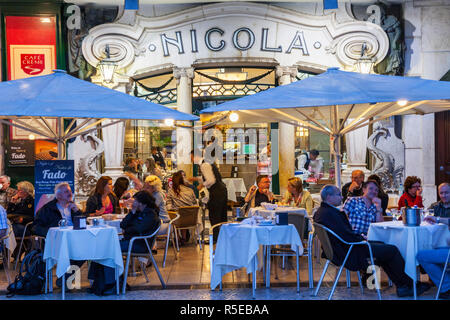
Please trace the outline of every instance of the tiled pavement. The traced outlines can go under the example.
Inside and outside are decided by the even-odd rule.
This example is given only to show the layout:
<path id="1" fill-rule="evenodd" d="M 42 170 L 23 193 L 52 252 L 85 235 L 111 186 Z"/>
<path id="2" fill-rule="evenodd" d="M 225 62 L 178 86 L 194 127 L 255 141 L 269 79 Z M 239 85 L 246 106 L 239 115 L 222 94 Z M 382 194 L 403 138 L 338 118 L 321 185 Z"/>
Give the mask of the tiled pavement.
<path id="1" fill-rule="evenodd" d="M 252 295 L 250 278 L 244 268 L 225 275 L 223 280 L 224 286 L 222 291 L 209 289 L 210 270 L 209 265 L 209 246 L 205 245 L 203 251 L 192 243 L 181 247 L 177 259 L 175 259 L 174 250 L 169 250 L 166 267 L 162 269 L 163 250 L 158 248 L 158 253 L 155 257 L 167 287 L 164 291 L 152 266 L 146 269 L 150 280 L 148 284 L 136 264 L 137 276 L 129 276 L 128 283 L 132 289 L 125 294 L 101 297 L 86 292 L 89 286 L 86 263 L 82 268 L 82 280 L 81 289 L 71 291 L 66 293 L 66 300 L 252 300 Z M 300 293 L 296 293 L 295 272 L 295 259 L 293 263 L 287 263 L 285 269 L 278 267 L 278 279 L 275 279 L 274 269 L 272 266 L 271 288 L 267 290 L 262 282 L 262 273 L 257 274 L 258 285 L 255 296 L 255 300 L 320 300 L 327 299 L 335 273 L 335 269 L 330 267 L 317 297 L 312 296 L 312 290 L 308 288 L 307 257 L 302 257 L 300 261 L 301 270 L 300 275 L 301 282 Z M 356 273 L 352 273 L 352 288 L 347 288 L 345 282 L 345 272 L 344 272 L 334 295 L 333 300 L 373 300 L 377 299 L 376 291 L 365 289 L 362 295 L 357 280 Z M 7 283 L 4 270 L 0 270 L 0 299 L 39 300 L 61 300 L 61 289 L 54 289 L 54 293 L 35 296 L 17 296 L 10 298 L 5 297 Z M 401 300 L 395 295 L 395 288 L 388 287 L 385 275 L 382 271 L 382 299 L 387 300 Z M 314 282 L 316 286 L 323 266 L 323 260 L 314 260 Z M 427 293 L 419 297 L 420 301 L 434 299 L 436 287 L 432 287 Z M 422 281 L 428 281 L 428 277 L 422 274 Z M 413 298 L 403 298 L 402 300 L 408 300 Z M 163 242 L 158 245 L 163 248 Z"/>

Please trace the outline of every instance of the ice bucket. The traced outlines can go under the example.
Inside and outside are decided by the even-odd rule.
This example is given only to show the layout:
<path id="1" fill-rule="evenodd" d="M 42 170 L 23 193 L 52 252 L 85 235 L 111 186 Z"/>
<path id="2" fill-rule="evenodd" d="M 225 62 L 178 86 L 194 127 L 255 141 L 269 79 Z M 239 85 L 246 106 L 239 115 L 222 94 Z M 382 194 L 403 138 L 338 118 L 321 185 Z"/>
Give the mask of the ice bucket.
<path id="1" fill-rule="evenodd" d="M 419 208 L 411 208 L 403 207 L 402 209 L 401 207 L 402 213 L 402 220 L 404 225 L 409 226 L 419 226 L 421 222 L 421 217 L 423 209 Z"/>

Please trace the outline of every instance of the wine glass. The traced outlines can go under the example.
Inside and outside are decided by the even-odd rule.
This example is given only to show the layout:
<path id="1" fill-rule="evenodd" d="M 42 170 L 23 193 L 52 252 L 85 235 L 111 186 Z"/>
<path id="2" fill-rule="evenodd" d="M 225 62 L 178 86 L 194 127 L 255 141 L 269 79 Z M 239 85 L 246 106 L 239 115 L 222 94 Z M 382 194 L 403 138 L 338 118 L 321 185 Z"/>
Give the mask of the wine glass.
<path id="1" fill-rule="evenodd" d="M 400 213 L 398 209 L 391 209 L 391 213 L 393 217 L 397 222 L 400 216 Z"/>

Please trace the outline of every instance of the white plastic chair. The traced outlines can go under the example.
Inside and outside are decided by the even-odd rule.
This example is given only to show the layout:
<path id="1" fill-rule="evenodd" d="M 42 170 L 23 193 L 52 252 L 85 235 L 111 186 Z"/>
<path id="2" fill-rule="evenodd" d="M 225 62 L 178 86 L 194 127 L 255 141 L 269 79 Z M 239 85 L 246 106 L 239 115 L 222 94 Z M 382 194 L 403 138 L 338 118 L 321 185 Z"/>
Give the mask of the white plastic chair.
<path id="1" fill-rule="evenodd" d="M 313 223 L 314 231 L 321 242 L 322 248 L 325 253 L 327 260 L 318 284 L 313 296 L 317 296 L 320 287 L 329 265 L 333 258 L 333 250 L 329 238 L 328 233 L 332 234 L 334 237 L 343 243 L 350 246 L 344 259 L 339 269 L 337 274 L 331 291 L 327 300 L 331 300 L 340 277 L 343 269 L 350 254 L 352 249 L 356 245 L 367 245 L 369 250 L 371 265 L 374 265 L 373 255 L 370 243 L 368 241 L 352 242 L 348 242 L 344 240 L 334 232 L 328 228 L 322 225 L 317 223 Z M 361 277 L 359 271 L 357 271 L 359 281 L 362 292 L 363 290 L 363 286 L 361 281 Z M 380 291 L 378 285 L 376 288 L 379 300 L 381 300 L 381 296 Z M 378 281 L 376 271 L 374 274 L 375 279 L 375 283 L 379 283 Z M 349 282 L 349 278 L 347 275 L 347 287 Z"/>

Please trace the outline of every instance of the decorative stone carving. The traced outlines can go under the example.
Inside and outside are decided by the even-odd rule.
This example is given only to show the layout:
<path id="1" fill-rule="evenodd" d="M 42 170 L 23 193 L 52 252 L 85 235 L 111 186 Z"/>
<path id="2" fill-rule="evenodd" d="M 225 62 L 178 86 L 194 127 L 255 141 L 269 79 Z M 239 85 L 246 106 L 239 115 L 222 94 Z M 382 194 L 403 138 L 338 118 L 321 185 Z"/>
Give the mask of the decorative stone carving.
<path id="1" fill-rule="evenodd" d="M 97 161 L 100 157 L 104 150 L 104 146 L 103 141 L 96 136 L 95 133 L 88 133 L 80 136 L 80 140 L 86 143 L 90 143 L 92 151 L 88 153 L 83 157 L 79 159 L 75 174 L 75 191 L 78 196 L 87 196 L 92 190 L 95 186 L 98 179 L 101 175 L 97 167 Z"/>
<path id="2" fill-rule="evenodd" d="M 101 59 L 108 43 L 110 50 L 111 58 L 118 63 L 118 69 L 122 69 L 130 76 L 140 73 L 142 68 L 170 63 L 182 67 L 190 67 L 196 61 L 209 58 L 220 59 L 232 57 L 239 57 L 243 59 L 259 57 L 275 59 L 280 65 L 290 66 L 302 63 L 313 63 L 319 61 L 326 67 L 337 66 L 352 69 L 360 54 L 362 44 L 366 42 L 367 48 L 366 54 L 377 63 L 384 58 L 388 50 L 389 40 L 382 28 L 369 22 L 355 20 L 350 16 L 343 22 L 337 22 L 336 12 L 323 16 L 309 15 L 271 5 L 256 3 L 234 2 L 201 5 L 164 16 L 158 17 L 145 17 L 137 14 L 133 25 L 114 23 L 105 24 L 93 27 L 83 41 L 82 49 L 84 57 L 92 65 L 97 65 Z"/>
<path id="3" fill-rule="evenodd" d="M 81 15 L 80 20 L 81 24 L 80 29 L 76 29 L 68 30 L 68 35 L 69 53 L 70 57 L 69 62 L 69 71 L 73 74 L 77 74 L 78 78 L 89 80 L 91 76 L 95 74 L 95 65 L 87 63 L 82 53 L 81 47 L 83 39 L 87 36 L 90 29 L 97 25 L 114 21 L 117 15 L 118 9 L 117 7 L 99 7 L 91 4 L 82 5 L 80 12 Z"/>
<path id="4" fill-rule="evenodd" d="M 384 127 L 382 122 L 376 122 L 374 125 L 374 129 L 367 142 L 367 147 L 369 151 L 375 158 L 375 162 L 373 166 L 372 173 L 378 175 L 382 181 L 383 187 L 387 192 L 396 190 L 403 180 L 405 159 L 404 160 L 405 147 L 403 141 L 397 138 L 394 133 L 394 126 L 389 124 Z"/>

